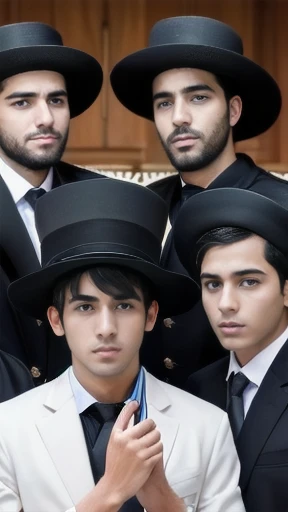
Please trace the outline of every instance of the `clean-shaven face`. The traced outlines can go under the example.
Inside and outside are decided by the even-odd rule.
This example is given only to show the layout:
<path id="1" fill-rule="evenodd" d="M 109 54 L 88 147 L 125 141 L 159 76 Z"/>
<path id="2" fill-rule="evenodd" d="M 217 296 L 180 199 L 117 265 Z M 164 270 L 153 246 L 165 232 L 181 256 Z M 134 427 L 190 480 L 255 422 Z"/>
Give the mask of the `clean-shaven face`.
<path id="1" fill-rule="evenodd" d="M 139 352 L 145 331 L 151 331 L 156 320 L 158 308 L 154 300 L 146 314 L 142 293 L 140 289 L 135 289 L 138 298 L 125 297 L 115 290 L 115 296 L 107 295 L 98 288 L 87 273 L 81 276 L 77 295 L 72 296 L 70 289 L 66 290 L 63 318 L 63 323 L 59 318 L 55 318 L 55 308 L 51 308 L 54 312 L 54 332 L 59 335 L 65 334 L 67 342 L 71 351 L 74 371 L 78 379 L 82 382 L 94 377 L 110 379 L 121 376 L 135 376 L 139 368 Z"/>
<path id="2" fill-rule="evenodd" d="M 64 151 L 68 136 L 70 115 L 65 80 L 61 74 L 51 71 L 32 71 L 13 76 L 2 82 L 2 89 L 0 93 L 0 156 L 5 157 L 30 170 L 44 170 L 59 162 Z"/>
<path id="3" fill-rule="evenodd" d="M 229 119 L 229 107 L 225 98 L 223 90 L 217 82 L 214 75 L 203 70 L 187 68 L 167 70 L 154 78 L 153 87 L 154 120 L 160 139 L 169 159 L 174 167 L 180 172 L 188 172 L 202 169 L 218 158 L 226 147 L 231 129 Z"/>
<path id="4" fill-rule="evenodd" d="M 223 347 L 230 351 L 234 351 L 242 365 L 246 363 L 276 339 L 286 329 L 288 322 L 288 282 L 287 280 L 282 294 L 280 287 L 279 276 L 274 268 L 266 260 L 264 254 L 265 241 L 256 235 L 241 241 L 227 245 L 211 247 L 206 253 L 201 266 L 202 301 L 211 325 Z"/>

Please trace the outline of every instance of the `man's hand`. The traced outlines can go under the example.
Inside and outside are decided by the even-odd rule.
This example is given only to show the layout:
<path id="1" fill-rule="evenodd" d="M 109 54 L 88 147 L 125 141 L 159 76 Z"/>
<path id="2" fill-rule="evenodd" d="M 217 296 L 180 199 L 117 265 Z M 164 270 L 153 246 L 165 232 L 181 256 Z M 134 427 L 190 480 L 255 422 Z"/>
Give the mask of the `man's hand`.
<path id="1" fill-rule="evenodd" d="M 151 472 L 149 477 L 137 494 L 137 499 L 148 512 L 158 512 L 164 510 L 167 512 L 186 512 L 186 507 L 184 503 L 174 492 L 170 486 L 166 478 L 163 463 L 163 458 L 162 456 Z"/>
<path id="2" fill-rule="evenodd" d="M 162 459 L 163 447 L 160 439 L 160 435 L 153 420 L 147 419 L 133 426 L 129 427 L 129 422 L 139 405 L 135 400 L 127 404 L 121 412 L 114 425 L 107 448 L 105 473 L 102 479 L 105 483 L 110 493 L 113 489 L 113 494 L 118 497 L 119 501 L 123 503 L 136 494 L 143 486 L 150 475 L 153 469 Z"/>

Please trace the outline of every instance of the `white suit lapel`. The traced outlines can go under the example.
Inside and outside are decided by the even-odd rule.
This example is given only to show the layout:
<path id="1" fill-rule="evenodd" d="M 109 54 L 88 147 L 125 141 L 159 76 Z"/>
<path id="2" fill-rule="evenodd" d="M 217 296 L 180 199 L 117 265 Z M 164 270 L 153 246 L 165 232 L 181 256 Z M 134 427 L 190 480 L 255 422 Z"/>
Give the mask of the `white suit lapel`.
<path id="1" fill-rule="evenodd" d="M 52 413 L 39 420 L 36 425 L 41 437 L 54 464 L 73 502 L 78 503 L 86 494 L 92 490 L 94 486 L 94 482 L 81 423 L 76 407 L 72 391 L 70 386 L 68 370 L 56 380 L 43 406 Z"/>
<path id="2" fill-rule="evenodd" d="M 170 398 L 159 382 L 153 376 L 146 372 L 146 396 L 148 408 L 148 417 L 154 420 L 158 429 L 161 433 L 161 439 L 163 443 L 164 455 L 164 468 L 166 466 L 178 432 L 179 426 L 179 422 L 165 413 L 172 406 Z"/>

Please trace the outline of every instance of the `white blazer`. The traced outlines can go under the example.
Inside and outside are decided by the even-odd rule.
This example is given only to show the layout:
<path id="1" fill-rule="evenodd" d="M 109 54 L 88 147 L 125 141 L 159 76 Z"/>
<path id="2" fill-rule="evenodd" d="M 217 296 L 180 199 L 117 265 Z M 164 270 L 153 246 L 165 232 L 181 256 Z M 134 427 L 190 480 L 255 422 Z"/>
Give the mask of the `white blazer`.
<path id="1" fill-rule="evenodd" d="M 81 422 L 76 407 L 67 371 L 53 381 L 36 388 L 0 405 L 0 512 L 75 512 L 75 505 L 88 493 L 92 490 L 94 483 Z M 169 483 L 174 490 L 186 502 L 188 512 L 245 512 L 238 485 L 239 471 L 239 464 L 226 414 L 218 408 L 185 392 L 158 380 L 146 372 L 148 416 L 154 420 L 161 434 L 164 450 L 165 472 Z"/>

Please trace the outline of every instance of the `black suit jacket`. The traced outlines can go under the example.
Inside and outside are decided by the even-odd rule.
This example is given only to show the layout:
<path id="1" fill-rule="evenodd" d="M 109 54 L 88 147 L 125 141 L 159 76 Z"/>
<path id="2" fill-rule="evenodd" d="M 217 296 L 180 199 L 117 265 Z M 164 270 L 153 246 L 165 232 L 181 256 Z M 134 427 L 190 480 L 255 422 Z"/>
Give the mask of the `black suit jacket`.
<path id="1" fill-rule="evenodd" d="M 147 334 L 142 349 L 142 363 L 159 378 L 180 387 L 184 387 L 188 376 L 199 369 L 226 355 L 211 328 L 201 303 L 201 295 L 199 289 L 199 300 L 188 313 L 172 318 L 173 323 L 159 319 L 154 332 Z M 217 177 L 207 188 L 212 189 L 224 187 L 236 187 L 254 191 L 274 199 L 288 209 L 288 182 L 271 175 L 255 165 L 251 159 L 245 155 L 237 155 L 237 160 Z M 173 225 L 181 204 L 181 183 L 179 175 L 174 175 L 152 184 L 148 187 L 161 196 L 166 202 L 169 208 L 172 228 L 164 247 L 161 262 L 163 267 L 173 271 L 186 272 L 175 252 L 172 263 L 169 255 L 174 251 L 173 240 Z M 196 186 L 191 193 L 193 195 L 204 190 Z M 197 219 L 187 219 L 187 222 L 197 222 Z"/>
<path id="2" fill-rule="evenodd" d="M 7 288 L 10 282 L 32 272 L 40 270 L 40 264 L 28 232 L 11 195 L 3 179 L 0 176 L 0 203 L 1 207 L 0 218 L 0 254 L 1 258 L 0 277 L 0 290 L 1 324 L 0 349 L 11 354 L 19 359 L 31 370 L 37 384 L 42 382 L 46 379 L 52 379 L 63 371 L 70 363 L 70 353 L 64 338 L 58 338 L 53 335 L 47 320 L 41 323 L 14 310 L 9 303 L 7 296 Z M 80 180 L 87 179 L 103 178 L 102 175 L 73 166 L 61 161 L 54 171 L 53 187 Z"/>
<path id="3" fill-rule="evenodd" d="M 0 402 L 11 399 L 20 394 L 34 387 L 33 380 L 30 373 L 26 367 L 22 362 L 10 355 L 0 350 Z"/>
<path id="4" fill-rule="evenodd" d="M 252 402 L 239 435 L 236 441 L 236 445 L 241 465 L 240 484 L 247 512 L 287 512 L 288 508 L 288 381 L 288 341 L 286 341 L 267 372 Z M 190 376 L 187 385 L 187 390 L 199 397 L 225 409 L 226 405 L 227 391 L 226 379 L 229 363 L 229 356 L 224 359 L 216 362 Z"/>

